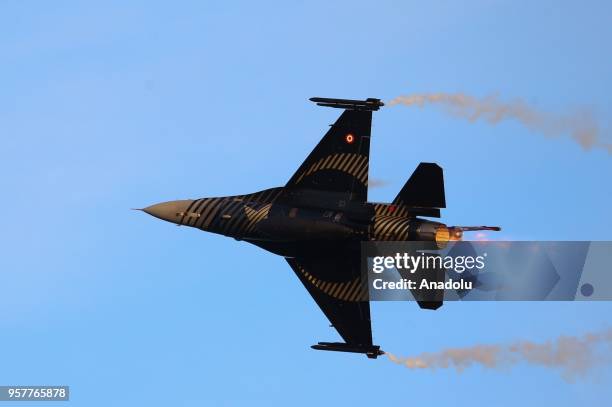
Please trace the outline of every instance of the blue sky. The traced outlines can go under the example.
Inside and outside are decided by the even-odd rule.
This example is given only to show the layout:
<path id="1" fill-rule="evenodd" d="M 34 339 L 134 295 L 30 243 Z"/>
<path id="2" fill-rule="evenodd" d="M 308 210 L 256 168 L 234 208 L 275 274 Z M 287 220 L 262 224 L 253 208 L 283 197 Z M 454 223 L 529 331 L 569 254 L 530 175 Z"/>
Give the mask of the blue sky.
<path id="1" fill-rule="evenodd" d="M 217 2 L 27 2 L 7 1 L 0 4 L 0 179 L 4 199 L 0 203 L 0 316 L 2 320 L 0 384 L 70 384 L 73 405 L 99 406 L 168 405 L 400 405 L 413 404 L 509 406 L 599 404 L 611 397 L 609 368 L 570 384 L 553 371 L 523 365 L 507 371 L 413 372 L 382 359 L 372 361 L 358 355 L 312 351 L 311 343 L 338 338 L 283 260 L 244 243 L 165 223 L 128 209 L 166 200 L 245 193 L 284 184 L 339 113 L 307 102 L 310 96 L 389 99 L 405 93 L 440 91 L 519 98 L 553 113 L 581 107 L 592 108 L 604 129 L 610 129 L 611 9 L 609 2 L 546 1 L 420 2 L 407 1 Z M 568 139 L 551 140 L 511 122 L 493 126 L 448 117 L 439 111 L 392 107 L 374 114 L 370 175 L 387 183 L 369 193 L 372 201 L 391 201 L 420 160 L 444 166 L 448 206 L 442 218 L 449 224 L 501 224 L 506 239 L 611 240 L 612 158 L 603 151 L 586 152 Z M 395 354 L 407 355 L 449 347 L 527 339 L 536 341 L 609 327 L 611 303 L 451 303 L 436 312 L 423 312 L 411 303 L 377 303 L 372 306 L 374 341 Z"/>

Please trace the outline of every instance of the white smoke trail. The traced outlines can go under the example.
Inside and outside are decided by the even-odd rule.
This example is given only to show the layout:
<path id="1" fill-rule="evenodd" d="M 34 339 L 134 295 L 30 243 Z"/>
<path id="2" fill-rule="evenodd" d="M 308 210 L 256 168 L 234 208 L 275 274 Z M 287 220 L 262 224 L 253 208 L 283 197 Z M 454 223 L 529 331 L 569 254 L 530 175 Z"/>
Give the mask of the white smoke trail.
<path id="1" fill-rule="evenodd" d="M 576 111 L 567 115 L 556 115 L 538 110 L 519 99 L 509 102 L 503 102 L 495 95 L 479 99 L 462 93 L 451 94 L 447 93 L 430 93 L 426 94 L 415 94 L 397 97 L 387 102 L 389 106 L 399 105 L 423 107 L 430 104 L 444 106 L 450 114 L 467 119 L 472 122 L 482 119 L 492 124 L 496 124 L 501 121 L 511 119 L 516 120 L 531 130 L 538 132 L 550 137 L 554 137 L 568 134 L 586 150 L 593 148 L 604 148 L 612 155 L 612 143 L 602 140 L 600 129 L 592 114 L 587 111 Z"/>
<path id="2" fill-rule="evenodd" d="M 598 333 L 588 333 L 579 337 L 573 336 L 562 336 L 553 341 L 542 343 L 536 343 L 528 341 L 519 341 L 504 345 L 478 345 L 462 348 L 451 348 L 435 353 L 423 353 L 417 356 L 403 358 L 387 352 L 386 354 L 391 361 L 411 369 L 440 369 L 453 368 L 460 372 L 473 365 L 478 365 L 490 369 L 497 369 L 506 368 L 521 363 L 537 365 L 560 370 L 565 380 L 571 380 L 576 377 L 584 375 L 597 365 L 611 362 L 612 346 L 612 328 Z"/>

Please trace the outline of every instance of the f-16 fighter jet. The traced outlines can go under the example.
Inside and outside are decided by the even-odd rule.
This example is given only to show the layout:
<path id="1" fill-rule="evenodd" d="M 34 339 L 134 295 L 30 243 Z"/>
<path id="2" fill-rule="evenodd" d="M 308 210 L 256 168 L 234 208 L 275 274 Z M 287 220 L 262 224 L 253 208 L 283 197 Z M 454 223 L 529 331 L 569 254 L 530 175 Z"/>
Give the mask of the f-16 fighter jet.
<path id="1" fill-rule="evenodd" d="M 298 169 L 284 186 L 242 195 L 171 201 L 149 206 L 142 211 L 165 221 L 223 235 L 251 243 L 284 258 L 345 342 L 321 342 L 311 347 L 322 350 L 363 353 L 372 359 L 384 353 L 372 340 L 368 290 L 360 269 L 360 247 L 362 241 L 425 241 L 440 243 L 460 239 L 464 230 L 499 230 L 495 227 L 451 227 L 422 217 L 440 218 L 440 208 L 446 208 L 442 167 L 432 163 L 420 163 L 392 203 L 368 203 L 368 174 L 372 113 L 384 105 L 379 99 L 353 100 L 343 99 L 311 98 L 317 105 L 345 109 L 341 115 Z M 442 301 L 419 301 L 422 308 L 436 309 L 442 305 Z"/>

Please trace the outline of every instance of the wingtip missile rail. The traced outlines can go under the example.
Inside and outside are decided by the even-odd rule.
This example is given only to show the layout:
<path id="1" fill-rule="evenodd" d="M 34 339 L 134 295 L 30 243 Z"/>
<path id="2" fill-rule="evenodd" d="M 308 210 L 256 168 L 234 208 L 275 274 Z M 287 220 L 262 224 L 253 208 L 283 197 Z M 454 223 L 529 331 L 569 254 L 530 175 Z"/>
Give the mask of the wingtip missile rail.
<path id="1" fill-rule="evenodd" d="M 375 359 L 379 356 L 386 353 L 380 349 L 380 346 L 376 345 L 367 346 L 355 345 L 339 342 L 317 342 L 319 343 L 310 347 L 316 350 L 335 351 L 357 353 L 361 353 L 365 354 L 368 358 Z"/>
<path id="2" fill-rule="evenodd" d="M 346 109 L 346 110 L 377 111 L 381 107 L 385 105 L 380 99 L 372 98 L 368 98 L 365 100 L 339 99 L 329 98 L 313 97 L 308 100 L 316 103 L 319 106 L 338 108 Z"/>

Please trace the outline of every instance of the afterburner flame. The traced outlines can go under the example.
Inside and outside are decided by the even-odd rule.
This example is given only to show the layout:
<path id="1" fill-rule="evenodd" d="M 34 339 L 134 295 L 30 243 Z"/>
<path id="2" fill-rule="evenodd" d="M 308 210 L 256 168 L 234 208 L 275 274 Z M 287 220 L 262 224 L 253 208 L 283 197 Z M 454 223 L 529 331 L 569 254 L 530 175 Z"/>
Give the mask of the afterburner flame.
<path id="1" fill-rule="evenodd" d="M 437 244 L 439 248 L 444 248 L 450 239 L 450 234 L 449 230 L 446 226 L 442 225 L 436 229 L 435 238 L 436 244 Z"/>

